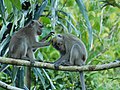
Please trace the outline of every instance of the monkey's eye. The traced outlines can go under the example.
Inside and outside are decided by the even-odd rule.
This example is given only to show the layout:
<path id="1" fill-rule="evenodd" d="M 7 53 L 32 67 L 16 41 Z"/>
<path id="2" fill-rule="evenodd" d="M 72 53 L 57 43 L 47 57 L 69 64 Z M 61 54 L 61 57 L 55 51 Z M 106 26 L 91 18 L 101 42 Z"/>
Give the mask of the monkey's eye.
<path id="1" fill-rule="evenodd" d="M 39 28 L 42 28 L 40 25 Z"/>
<path id="2" fill-rule="evenodd" d="M 59 34 L 58 33 L 58 37 L 62 38 L 61 37 L 63 36 Z"/>
<path id="3" fill-rule="evenodd" d="M 43 28 L 43 27 L 42 23 L 39 27 L 42 28 Z"/>
<path id="4" fill-rule="evenodd" d="M 34 24 L 34 20 L 32 20 L 31 23 Z"/>

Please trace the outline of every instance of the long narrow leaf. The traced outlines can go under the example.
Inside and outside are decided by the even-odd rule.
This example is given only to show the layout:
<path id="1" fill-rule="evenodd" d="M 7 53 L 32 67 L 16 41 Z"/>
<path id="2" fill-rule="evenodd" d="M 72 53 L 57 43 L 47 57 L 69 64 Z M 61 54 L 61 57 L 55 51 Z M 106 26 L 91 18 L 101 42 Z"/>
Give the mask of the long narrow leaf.
<path id="1" fill-rule="evenodd" d="M 3 25 L 0 31 L 0 42 L 1 40 L 2 39 L 5 32 L 7 28 L 7 26 L 3 24 Z"/>
<path id="2" fill-rule="evenodd" d="M 0 0 L 0 14 L 4 14 L 5 12 L 5 8 L 3 4 L 3 0 Z"/>
<path id="3" fill-rule="evenodd" d="M 71 27 L 74 29 L 78 36 L 80 33 L 75 27 L 72 23 L 71 21 L 74 20 L 72 21 L 76 22 L 70 14 L 60 10 L 57 11 L 68 17 L 68 19 L 65 19 L 67 23 L 68 27 L 68 31 L 71 32 Z"/>
<path id="4" fill-rule="evenodd" d="M 79 8 L 82 13 L 82 14 L 86 21 L 87 29 L 88 27 L 89 37 L 89 42 L 90 50 L 92 48 L 93 40 L 92 29 L 88 16 L 86 8 L 82 0 L 76 0 L 77 5 L 78 3 Z"/>
<path id="5" fill-rule="evenodd" d="M 15 7 L 19 10 L 23 9 L 22 8 L 22 6 L 20 0 L 10 0 Z"/>
<path id="6" fill-rule="evenodd" d="M 6 26 L 5 15 L 5 7 L 3 3 L 3 0 L 0 0 L 0 13 L 2 16 L 3 22 Z"/>
<path id="7" fill-rule="evenodd" d="M 12 4 L 10 0 L 4 0 L 4 1 L 6 8 L 6 9 L 9 15 L 12 11 Z"/>
<path id="8" fill-rule="evenodd" d="M 7 36 L 5 39 L 5 41 L 4 39 L 0 45 L 0 54 L 1 56 L 1 52 L 5 46 L 9 43 L 10 39 L 10 36 Z M 6 49 L 7 49 L 7 48 L 6 47 Z"/>
<path id="9" fill-rule="evenodd" d="M 17 76 L 16 85 L 21 88 L 24 88 L 24 68 L 22 67 L 20 68 L 19 68 L 17 72 Z"/>
<path id="10" fill-rule="evenodd" d="M 67 28 L 59 19 L 57 22 L 57 24 L 58 24 L 62 26 L 63 28 L 64 31 L 65 29 L 66 33 L 68 29 Z"/>
<path id="11" fill-rule="evenodd" d="M 45 81 L 45 80 L 42 74 L 40 69 L 38 68 L 32 68 L 32 69 L 34 73 L 35 74 L 39 77 L 43 86 L 44 90 L 46 90 Z"/>
<path id="12" fill-rule="evenodd" d="M 77 35 L 80 35 L 80 33 L 72 23 L 73 22 L 68 21 L 70 20 L 65 19 L 63 20 L 66 20 L 67 23 L 71 25 L 71 26 L 75 31 Z"/>
<path id="13" fill-rule="evenodd" d="M 56 89 L 54 85 L 49 76 L 45 70 L 46 69 L 42 69 L 46 76 L 50 82 L 52 89 Z"/>
<path id="14" fill-rule="evenodd" d="M 38 10 L 39 11 L 35 12 L 34 20 L 35 19 L 36 20 L 40 19 L 39 18 L 42 14 L 48 3 L 48 0 L 44 0 L 42 4 Z"/>
<path id="15" fill-rule="evenodd" d="M 56 20 L 58 19 L 57 16 L 57 12 L 56 12 L 58 4 L 58 0 L 52 0 L 51 5 L 51 9 L 52 15 L 51 22 L 53 30 L 54 32 L 55 30 Z"/>

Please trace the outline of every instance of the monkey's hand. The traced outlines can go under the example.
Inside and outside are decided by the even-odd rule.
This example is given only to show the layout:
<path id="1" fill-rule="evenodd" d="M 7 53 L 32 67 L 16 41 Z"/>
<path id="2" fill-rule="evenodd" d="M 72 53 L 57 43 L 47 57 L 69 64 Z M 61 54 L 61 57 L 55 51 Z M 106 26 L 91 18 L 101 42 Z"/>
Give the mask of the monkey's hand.
<path id="1" fill-rule="evenodd" d="M 54 65 L 55 69 L 59 69 L 59 65 L 60 66 L 58 63 L 54 63 Z"/>
<path id="2" fill-rule="evenodd" d="M 55 34 L 55 32 L 51 31 L 48 35 L 49 37 Z"/>

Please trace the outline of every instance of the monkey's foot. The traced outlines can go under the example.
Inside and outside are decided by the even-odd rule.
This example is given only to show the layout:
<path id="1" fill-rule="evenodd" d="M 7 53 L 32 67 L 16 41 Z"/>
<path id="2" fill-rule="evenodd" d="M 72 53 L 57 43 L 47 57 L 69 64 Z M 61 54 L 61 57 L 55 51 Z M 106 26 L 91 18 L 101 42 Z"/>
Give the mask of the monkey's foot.
<path id="1" fill-rule="evenodd" d="M 30 63 L 32 65 L 34 65 L 35 61 L 33 60 L 31 60 Z"/>
<path id="2" fill-rule="evenodd" d="M 56 32 L 52 31 L 49 33 L 49 36 L 56 34 L 54 33 Z"/>
<path id="3" fill-rule="evenodd" d="M 54 63 L 54 65 L 55 69 L 59 69 L 59 66 L 61 65 Z"/>

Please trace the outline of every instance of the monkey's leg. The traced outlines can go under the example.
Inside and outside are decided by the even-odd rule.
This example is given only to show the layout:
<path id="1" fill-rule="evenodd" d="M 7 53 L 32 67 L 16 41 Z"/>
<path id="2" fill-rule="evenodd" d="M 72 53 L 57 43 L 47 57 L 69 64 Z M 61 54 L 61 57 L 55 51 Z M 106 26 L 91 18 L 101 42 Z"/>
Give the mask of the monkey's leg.
<path id="1" fill-rule="evenodd" d="M 31 47 L 35 49 L 40 47 L 49 46 L 51 42 L 51 41 L 47 42 L 34 42 L 34 45 Z"/>
<path id="2" fill-rule="evenodd" d="M 35 62 L 35 59 L 34 54 L 31 48 L 28 48 L 27 55 L 31 63 L 31 64 Z"/>

